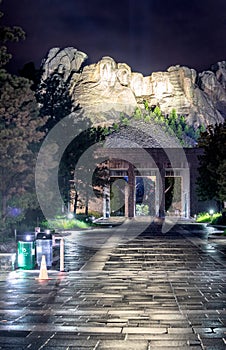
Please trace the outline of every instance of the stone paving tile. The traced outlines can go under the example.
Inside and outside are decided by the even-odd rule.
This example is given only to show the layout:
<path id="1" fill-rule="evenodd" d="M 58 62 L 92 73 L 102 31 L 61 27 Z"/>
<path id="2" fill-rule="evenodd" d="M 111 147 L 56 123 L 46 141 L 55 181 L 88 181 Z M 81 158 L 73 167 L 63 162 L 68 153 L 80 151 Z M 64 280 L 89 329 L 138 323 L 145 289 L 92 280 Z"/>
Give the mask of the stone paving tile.
<path id="1" fill-rule="evenodd" d="M 167 328 L 163 327 L 123 327 L 122 332 L 124 334 L 158 334 L 166 334 L 167 332 Z"/>
<path id="2" fill-rule="evenodd" d="M 191 327 L 177 328 L 169 327 L 168 329 L 168 333 L 171 334 L 191 334 L 193 333 L 193 329 Z"/>
<path id="3" fill-rule="evenodd" d="M 14 346 L 12 345 L 8 345 L 7 347 L 7 344 L 4 344 L 4 345 L 0 347 L 0 349 L 9 350 L 25 350 L 25 347 L 23 347 L 19 345 Z"/>
<path id="4" fill-rule="evenodd" d="M 74 259 L 79 250 L 75 243 L 69 242 L 68 247 L 73 250 L 73 255 L 66 254 L 66 259 L 70 259 L 69 264 L 74 270 L 64 274 L 49 272 L 51 279 L 43 282 L 35 280 L 35 273 L 16 273 L 13 279 L 6 274 L 1 274 L 0 283 L 0 348 L 40 350 L 45 349 L 74 349 L 81 350 L 112 349 L 116 350 L 125 349 L 144 349 L 181 349 L 221 349 L 225 344 L 225 336 L 226 302 L 225 298 L 226 286 L 225 265 L 217 260 L 218 251 L 207 241 L 190 235 L 189 239 L 175 232 L 164 234 L 155 231 L 147 232 L 131 241 L 119 245 L 111 252 L 103 270 L 91 270 L 79 271 L 82 262 L 84 263 L 97 251 L 90 249 L 86 252 L 84 246 L 80 251 L 85 256 Z"/>
<path id="5" fill-rule="evenodd" d="M 2 337 L 1 335 L 0 340 L 0 345 L 1 349 L 4 345 L 10 346 L 11 345 L 16 347 L 17 346 L 27 346 L 29 344 L 29 340 L 28 340 L 25 338 L 18 337 L 20 338 L 14 337 Z"/>
<path id="6" fill-rule="evenodd" d="M 65 346 L 61 347 L 62 346 L 57 346 L 51 347 L 47 345 L 44 345 L 42 348 L 42 349 L 47 350 L 70 350 L 68 349 L 72 350 L 71 349 L 70 347 L 65 348 Z M 91 348 L 86 348 L 86 350 L 93 350 L 93 347 L 89 347 Z M 84 348 L 83 349 L 79 349 L 79 350 L 83 350 Z"/>
<path id="7" fill-rule="evenodd" d="M 97 346 L 98 342 L 99 341 L 91 340 L 69 339 L 65 339 L 53 338 L 48 341 L 47 345 L 50 346 L 54 347 L 59 346 L 66 347 L 70 346 L 77 347 L 77 349 L 91 347 L 95 348 Z"/>
<path id="8" fill-rule="evenodd" d="M 151 340 L 150 343 L 151 346 L 154 347 L 158 348 L 159 346 L 167 348 L 170 344 L 171 347 L 177 347 L 182 349 L 187 346 L 191 346 L 189 345 L 189 341 L 185 340 L 155 340 Z M 200 346 L 200 343 L 199 344 Z"/>
<path id="9" fill-rule="evenodd" d="M 115 341 L 110 341 L 106 340 L 108 341 L 100 341 L 99 345 L 97 346 L 96 350 L 139 350 L 147 350 L 148 348 L 148 341 L 142 340 L 124 341 L 117 340 Z"/>
<path id="10" fill-rule="evenodd" d="M 226 346 L 226 343 L 221 339 L 211 339 L 207 338 L 209 339 L 201 339 L 201 342 L 203 349 L 208 350 L 225 350 Z"/>
<path id="11" fill-rule="evenodd" d="M 89 339 L 92 340 L 112 340 L 117 341 L 122 340 L 126 340 L 126 338 L 125 334 L 103 334 L 97 333 L 95 334 L 90 334 Z"/>
<path id="12" fill-rule="evenodd" d="M 78 349 L 80 350 L 97 350 L 93 347 L 84 347 L 86 348 L 82 347 L 80 348 Z M 68 350 L 79 350 L 77 349 L 79 348 L 72 346 L 74 347 L 68 347 Z"/>
<path id="13" fill-rule="evenodd" d="M 128 340 L 137 339 L 161 341 L 163 340 L 170 343 L 170 341 L 184 341 L 182 340 L 189 342 L 198 342 L 200 345 L 200 342 L 196 334 L 187 333 L 183 333 L 173 334 L 175 333 L 170 334 L 166 333 L 168 334 L 164 334 L 164 336 L 161 334 L 127 334 L 126 339 Z"/>
<path id="14" fill-rule="evenodd" d="M 148 348 L 148 350 L 176 350 L 174 349 L 179 350 L 202 350 L 204 349 L 200 346 L 183 346 L 183 348 L 180 347 L 182 346 L 170 346 L 170 343 L 169 346 L 160 346 L 152 345 L 150 344 Z"/>

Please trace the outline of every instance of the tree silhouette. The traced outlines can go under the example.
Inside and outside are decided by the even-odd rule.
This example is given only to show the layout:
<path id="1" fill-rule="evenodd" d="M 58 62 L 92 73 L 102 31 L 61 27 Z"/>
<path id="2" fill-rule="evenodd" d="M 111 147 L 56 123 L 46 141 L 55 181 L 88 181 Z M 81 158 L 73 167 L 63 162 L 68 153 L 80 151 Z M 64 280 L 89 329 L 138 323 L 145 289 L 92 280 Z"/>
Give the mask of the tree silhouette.
<path id="1" fill-rule="evenodd" d="M 226 146 L 226 120 L 223 124 L 219 124 L 214 126 L 210 125 L 205 132 L 201 133 L 200 140 L 199 138 L 198 146 L 203 149 L 203 154 L 199 158 L 200 163 L 199 172 L 199 176 L 197 180 L 198 188 L 198 194 L 201 200 L 209 200 L 214 199 L 217 203 L 221 211 L 222 203 L 226 201 L 226 156 L 225 152 Z"/>
<path id="2" fill-rule="evenodd" d="M 41 116 L 50 116 L 45 126 L 45 130 L 48 132 L 61 120 L 65 117 L 73 112 L 73 111 L 77 109 L 73 107 L 73 103 L 70 95 L 69 94 L 69 90 L 63 79 L 61 75 L 57 73 L 53 73 L 52 75 L 48 77 L 45 81 L 41 81 L 36 91 L 36 95 L 37 101 L 41 104 L 40 113 Z"/>
<path id="3" fill-rule="evenodd" d="M 17 42 L 20 40 L 25 38 L 25 33 L 21 27 L 15 26 L 10 27 L 8 26 L 4 26 L 0 25 L 0 69 L 4 66 L 9 62 L 12 57 L 12 55 L 8 52 L 7 43 L 8 42 Z M 1 12 L 0 11 L 0 19 L 5 15 Z M 2 2 L 1 0 L 0 0 L 0 6 Z"/>
<path id="4" fill-rule="evenodd" d="M 106 166 L 101 165 L 93 171 L 93 163 L 94 159 L 89 158 L 79 166 L 77 166 L 80 158 L 92 145 L 105 139 L 105 128 L 100 126 L 96 127 L 92 126 L 90 119 L 86 118 L 81 114 L 79 120 L 77 118 L 78 128 L 80 123 L 87 125 L 86 129 L 79 134 L 70 144 L 65 151 L 61 161 L 59 175 L 61 186 L 61 192 L 66 204 L 68 202 L 70 189 L 74 194 L 74 214 L 76 214 L 76 210 L 79 202 L 82 203 L 85 208 L 85 214 L 88 215 L 89 201 L 101 195 L 104 186 L 106 182 L 106 177 L 104 173 L 106 169 Z"/>
<path id="5" fill-rule="evenodd" d="M 0 29 L 0 94 L 0 193 L 0 229 L 4 230 L 11 222 L 15 222 L 22 218 L 27 208 L 37 205 L 35 200 L 34 185 L 35 146 L 43 137 L 43 133 L 39 130 L 47 120 L 38 118 L 38 106 L 33 92 L 30 88 L 31 84 L 27 79 L 9 74 L 3 67 L 10 60 L 11 56 L 5 45 L 8 41 L 17 41 L 25 36 L 22 29 L 18 27 L 5 27 L 1 26 Z"/>

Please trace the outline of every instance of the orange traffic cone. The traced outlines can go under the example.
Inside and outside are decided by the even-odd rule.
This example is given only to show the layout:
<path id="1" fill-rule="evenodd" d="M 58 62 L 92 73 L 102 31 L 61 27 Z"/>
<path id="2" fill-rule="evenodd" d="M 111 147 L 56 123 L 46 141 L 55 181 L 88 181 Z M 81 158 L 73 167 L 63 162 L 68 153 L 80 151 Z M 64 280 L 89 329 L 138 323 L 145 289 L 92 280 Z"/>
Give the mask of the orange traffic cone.
<path id="1" fill-rule="evenodd" d="M 48 276 L 47 268 L 46 264 L 46 260 L 45 255 L 42 255 L 42 257 L 39 276 L 38 280 L 39 279 L 44 280 L 49 279 Z"/>

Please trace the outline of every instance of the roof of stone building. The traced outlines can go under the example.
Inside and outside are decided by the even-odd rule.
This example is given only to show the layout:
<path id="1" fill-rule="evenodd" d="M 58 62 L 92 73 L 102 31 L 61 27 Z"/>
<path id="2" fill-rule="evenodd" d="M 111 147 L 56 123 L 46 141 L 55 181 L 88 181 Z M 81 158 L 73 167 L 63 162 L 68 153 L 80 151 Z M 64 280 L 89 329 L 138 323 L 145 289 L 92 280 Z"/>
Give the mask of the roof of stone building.
<path id="1" fill-rule="evenodd" d="M 168 132 L 164 131 L 162 127 L 156 124 L 152 124 L 146 123 L 142 121 L 131 120 L 128 126 L 121 126 L 118 131 L 115 131 L 107 137 L 104 146 L 106 148 L 176 148 L 181 147 L 179 140 L 174 136 L 170 135 Z"/>

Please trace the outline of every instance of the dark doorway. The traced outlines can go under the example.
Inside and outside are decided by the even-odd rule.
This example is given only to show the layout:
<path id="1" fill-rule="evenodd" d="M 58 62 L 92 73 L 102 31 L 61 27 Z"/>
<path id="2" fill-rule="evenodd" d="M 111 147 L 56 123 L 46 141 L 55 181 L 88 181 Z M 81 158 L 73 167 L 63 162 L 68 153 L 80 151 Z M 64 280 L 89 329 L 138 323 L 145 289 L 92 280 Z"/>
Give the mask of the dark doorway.
<path id="1" fill-rule="evenodd" d="M 125 216 L 125 192 L 128 180 L 127 176 L 123 177 L 111 177 L 110 182 L 110 207 L 111 211 L 110 215 L 113 216 Z"/>
<path id="2" fill-rule="evenodd" d="M 182 209 L 182 178 L 178 176 L 179 177 L 170 176 L 166 176 L 165 179 L 165 209 L 166 215 L 177 215 L 175 216 L 181 215 Z"/>
<path id="3" fill-rule="evenodd" d="M 151 215 L 151 216 L 155 215 L 155 197 L 156 177 L 154 176 L 136 176 L 136 193 L 135 191 L 136 199 L 135 205 L 136 211 L 136 216 L 142 216 Z"/>

